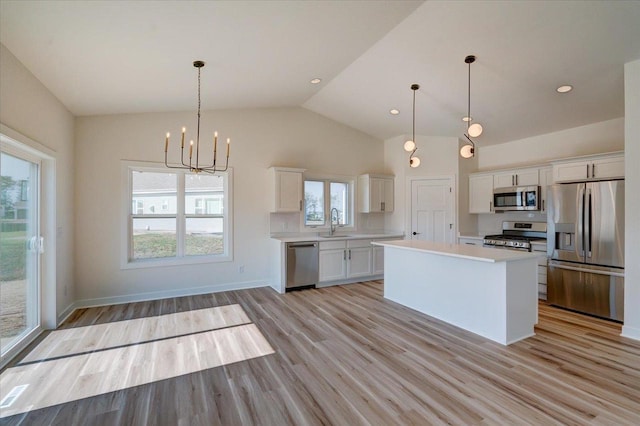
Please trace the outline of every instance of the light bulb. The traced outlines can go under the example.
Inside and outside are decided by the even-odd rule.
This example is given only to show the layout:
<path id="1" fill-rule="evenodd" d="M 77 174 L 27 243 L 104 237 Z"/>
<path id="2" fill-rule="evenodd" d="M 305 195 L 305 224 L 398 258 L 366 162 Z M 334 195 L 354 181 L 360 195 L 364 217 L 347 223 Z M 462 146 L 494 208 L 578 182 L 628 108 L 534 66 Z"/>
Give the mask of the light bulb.
<path id="1" fill-rule="evenodd" d="M 411 168 L 415 168 L 419 167 L 421 161 L 420 160 L 418 157 L 415 156 L 410 158 L 410 166 Z"/>
<path id="2" fill-rule="evenodd" d="M 407 140 L 404 144 L 404 150 L 408 152 L 410 152 L 414 150 L 416 146 L 415 142 L 411 140 Z"/>
<path id="3" fill-rule="evenodd" d="M 460 150 L 460 156 L 466 159 L 474 156 L 474 149 L 472 145 L 470 144 L 466 144 L 468 145 L 464 145 Z"/>
<path id="4" fill-rule="evenodd" d="M 473 137 L 477 137 L 481 135 L 483 130 L 482 126 L 478 123 L 474 123 L 468 128 L 468 132 L 469 136 Z"/>

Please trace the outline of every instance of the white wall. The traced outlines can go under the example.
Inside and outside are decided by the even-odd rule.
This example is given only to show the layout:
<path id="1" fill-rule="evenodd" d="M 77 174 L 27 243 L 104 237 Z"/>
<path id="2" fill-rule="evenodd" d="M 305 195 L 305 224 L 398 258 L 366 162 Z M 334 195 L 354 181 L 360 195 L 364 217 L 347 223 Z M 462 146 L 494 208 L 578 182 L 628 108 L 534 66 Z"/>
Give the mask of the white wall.
<path id="1" fill-rule="evenodd" d="M 386 140 L 384 144 L 384 158 L 385 170 L 389 173 L 395 175 L 395 205 L 393 213 L 385 215 L 385 229 L 392 231 L 410 231 L 406 226 L 408 210 L 407 201 L 412 194 L 407 194 L 407 179 L 411 177 L 430 177 L 453 176 L 458 182 L 458 137 L 440 137 L 416 135 L 418 149 L 415 155 L 421 159 L 421 165 L 417 168 L 409 168 L 409 153 L 403 149 L 404 142 L 412 137 L 405 135 Z"/>
<path id="2" fill-rule="evenodd" d="M 0 43 L 0 123 L 55 152 L 56 164 L 56 234 L 56 316 L 60 317 L 74 300 L 73 254 L 74 250 L 74 212 L 73 205 L 74 195 L 73 186 L 74 164 L 74 117 L 56 97 L 32 74 L 28 71 L 6 47 Z"/>
<path id="3" fill-rule="evenodd" d="M 625 64 L 625 115 L 626 119 L 625 130 L 625 281 L 625 308 L 624 323 L 622 335 L 640 340 L 640 242 L 640 195 L 640 133 L 638 123 L 640 119 L 640 60 Z"/>
<path id="4" fill-rule="evenodd" d="M 479 160 L 478 170 L 486 170 L 533 164 L 541 164 L 554 159 L 624 150 L 624 117 L 610 120 L 514 141 L 502 144 L 492 145 L 478 148 L 477 152 Z"/>
<path id="5" fill-rule="evenodd" d="M 77 240 L 76 260 L 78 299 L 97 303 L 121 300 L 143 294 L 152 297 L 175 293 L 244 286 L 267 285 L 269 276 L 268 256 L 263 255 L 269 251 L 268 166 L 301 167 L 317 173 L 331 173 L 355 176 L 362 173 L 383 171 L 383 142 L 302 108 L 210 111 L 202 113 L 201 139 L 209 141 L 215 126 L 221 138 L 232 137 L 230 164 L 234 174 L 234 261 L 226 263 L 120 270 L 120 231 L 125 219 L 121 216 L 121 159 L 163 162 L 165 132 L 177 135 L 182 125 L 195 129 L 196 111 L 184 112 L 78 117 L 76 130 L 76 154 L 78 162 L 76 178 Z M 244 274 L 238 271 L 243 264 Z"/>

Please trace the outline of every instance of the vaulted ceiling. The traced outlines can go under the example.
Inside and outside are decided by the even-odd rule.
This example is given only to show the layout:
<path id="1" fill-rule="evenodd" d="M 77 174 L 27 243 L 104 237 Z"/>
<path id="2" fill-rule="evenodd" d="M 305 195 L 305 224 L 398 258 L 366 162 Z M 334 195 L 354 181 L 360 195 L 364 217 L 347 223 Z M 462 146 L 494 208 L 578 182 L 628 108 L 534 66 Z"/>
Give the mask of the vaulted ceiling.
<path id="1" fill-rule="evenodd" d="M 466 126 L 461 119 L 466 114 L 468 68 L 463 59 L 470 53 L 478 56 L 471 68 L 471 114 L 486 130 L 477 140 L 479 145 L 495 144 L 624 116 L 624 63 L 640 58 L 640 1 L 136 1 L 1 1 L 0 6 L 0 41 L 75 115 L 194 110 L 197 106 L 197 73 L 191 64 L 195 59 L 207 62 L 202 71 L 202 106 L 203 110 L 301 106 L 382 139 L 411 133 L 412 82 L 422 86 L 416 95 L 416 132 L 423 135 L 461 136 Z M 561 95 L 554 89 L 561 84 L 572 84 L 575 90 Z M 323 79 L 319 85 L 309 84 L 316 77 Z M 393 107 L 401 112 L 397 116 L 388 113 Z"/>

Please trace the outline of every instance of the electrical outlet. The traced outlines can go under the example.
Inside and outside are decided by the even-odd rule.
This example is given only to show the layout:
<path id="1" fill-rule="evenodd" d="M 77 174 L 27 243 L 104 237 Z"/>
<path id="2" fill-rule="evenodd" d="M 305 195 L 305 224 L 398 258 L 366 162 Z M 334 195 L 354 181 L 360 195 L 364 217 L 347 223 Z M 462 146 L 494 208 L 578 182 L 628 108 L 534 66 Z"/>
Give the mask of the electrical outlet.
<path id="1" fill-rule="evenodd" d="M 240 265 L 242 266 L 239 266 L 239 273 L 244 273 L 245 268 L 244 265 Z"/>

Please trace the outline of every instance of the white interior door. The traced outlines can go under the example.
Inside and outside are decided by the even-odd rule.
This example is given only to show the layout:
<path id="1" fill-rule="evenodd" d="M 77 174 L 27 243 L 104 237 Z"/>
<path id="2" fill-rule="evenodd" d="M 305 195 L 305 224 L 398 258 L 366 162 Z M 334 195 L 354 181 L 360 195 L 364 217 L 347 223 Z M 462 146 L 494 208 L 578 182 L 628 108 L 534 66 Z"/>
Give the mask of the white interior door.
<path id="1" fill-rule="evenodd" d="M 454 243 L 454 207 L 453 178 L 441 178 L 419 179 L 411 181 L 411 238 L 428 241 Z"/>

